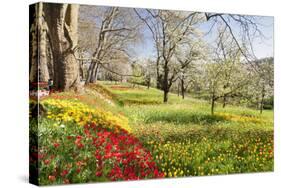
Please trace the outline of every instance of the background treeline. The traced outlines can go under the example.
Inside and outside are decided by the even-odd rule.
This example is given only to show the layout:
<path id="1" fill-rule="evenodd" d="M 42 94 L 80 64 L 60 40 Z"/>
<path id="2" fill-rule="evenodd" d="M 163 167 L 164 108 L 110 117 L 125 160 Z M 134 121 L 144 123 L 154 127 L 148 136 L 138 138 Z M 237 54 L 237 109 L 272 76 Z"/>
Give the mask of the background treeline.
<path id="1" fill-rule="evenodd" d="M 84 86 L 100 80 L 128 82 L 134 86 L 138 84 L 157 88 L 163 91 L 163 103 L 168 102 L 170 92 L 176 93 L 183 98 L 189 96 L 210 100 L 212 114 L 217 102 L 224 107 L 230 104 L 249 106 L 260 110 L 273 108 L 273 81 L 274 61 L 273 57 L 257 58 L 254 53 L 254 39 L 263 38 L 262 27 L 259 23 L 264 17 L 225 14 L 176 11 L 112 7 L 83 6 L 68 4 L 39 3 L 31 6 L 35 13 L 31 15 L 30 32 L 30 82 L 46 82 L 51 78 L 54 82 L 54 89 L 64 91 L 73 90 L 77 92 L 83 92 Z M 137 55 L 142 47 L 146 53 L 150 49 L 150 54 L 144 57 Z"/>

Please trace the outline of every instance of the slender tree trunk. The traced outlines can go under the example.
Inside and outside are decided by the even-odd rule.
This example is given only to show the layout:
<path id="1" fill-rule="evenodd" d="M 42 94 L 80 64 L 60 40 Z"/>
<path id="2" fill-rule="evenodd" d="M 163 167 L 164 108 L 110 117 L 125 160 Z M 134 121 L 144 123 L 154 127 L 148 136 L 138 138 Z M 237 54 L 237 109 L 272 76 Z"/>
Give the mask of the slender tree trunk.
<path id="1" fill-rule="evenodd" d="M 181 79 L 181 91 L 182 99 L 186 98 L 185 97 L 185 92 L 184 81 L 185 80 Z"/>
<path id="2" fill-rule="evenodd" d="M 84 62 L 82 59 L 81 62 L 79 65 L 80 73 L 82 81 L 83 79 L 84 81 L 84 69 L 83 71 Z"/>
<path id="3" fill-rule="evenodd" d="M 77 46 L 78 38 L 77 30 L 78 28 L 78 15 L 79 5 L 73 4 L 70 5 L 66 4 L 46 4 L 45 13 L 46 20 L 50 33 L 50 37 L 53 49 L 54 67 L 54 84 L 55 88 L 61 90 L 65 91 L 73 89 L 77 91 L 81 90 L 80 78 L 79 69 L 79 64 L 75 56 L 75 50 Z"/>
<path id="4" fill-rule="evenodd" d="M 180 92 L 180 82 L 178 82 L 177 89 L 177 95 L 179 98 Z"/>
<path id="5" fill-rule="evenodd" d="M 100 64 L 93 60 L 92 61 L 88 70 L 86 82 L 86 84 L 93 83 L 95 83 L 97 78 L 97 75 L 99 70 Z"/>
<path id="6" fill-rule="evenodd" d="M 147 84 L 147 89 L 150 89 L 151 79 L 152 78 L 149 78 Z"/>
<path id="7" fill-rule="evenodd" d="M 160 64 L 160 57 L 157 57 L 156 64 L 156 88 L 158 89 L 162 89 L 161 83 L 162 81 L 159 68 Z"/>
<path id="8" fill-rule="evenodd" d="M 265 89 L 263 85 L 262 92 L 262 94 L 260 104 L 260 114 L 262 114 L 264 105 Z"/>
<path id="9" fill-rule="evenodd" d="M 168 64 L 169 63 L 165 62 L 164 69 L 164 76 L 162 86 L 164 93 L 164 95 L 163 102 L 166 103 L 168 102 L 168 96 L 169 90 L 168 75 L 169 71 L 168 68 Z"/>
<path id="10" fill-rule="evenodd" d="M 100 67 L 100 64 L 97 64 L 95 68 L 94 73 L 92 76 L 91 80 L 89 81 L 92 83 L 96 83 L 99 71 Z"/>
<path id="11" fill-rule="evenodd" d="M 213 93 L 211 101 L 211 114 L 214 115 L 215 101 L 215 97 L 214 93 Z"/>
<path id="12" fill-rule="evenodd" d="M 89 84 L 92 76 L 93 74 L 93 69 L 95 68 L 96 64 L 97 63 L 93 60 L 92 60 L 88 69 L 87 74 L 86 80 L 85 84 Z"/>
<path id="13" fill-rule="evenodd" d="M 226 100 L 227 98 L 225 94 L 223 97 L 223 106 L 221 107 L 225 108 L 226 107 L 226 103 L 227 101 Z"/>
<path id="14" fill-rule="evenodd" d="M 163 90 L 164 94 L 163 102 L 166 103 L 168 102 L 168 95 L 169 91 L 165 90 L 164 91 Z"/>

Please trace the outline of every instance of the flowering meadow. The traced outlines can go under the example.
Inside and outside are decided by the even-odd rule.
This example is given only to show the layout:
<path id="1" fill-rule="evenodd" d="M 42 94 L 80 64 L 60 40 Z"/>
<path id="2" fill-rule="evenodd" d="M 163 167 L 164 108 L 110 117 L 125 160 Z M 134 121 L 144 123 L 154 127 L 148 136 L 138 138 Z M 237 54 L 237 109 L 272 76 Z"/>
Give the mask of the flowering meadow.
<path id="1" fill-rule="evenodd" d="M 263 172 L 273 170 L 273 111 L 267 111 L 262 115 L 250 109 L 231 106 L 225 109 L 218 108 L 217 112 L 213 117 L 209 114 L 207 102 L 189 98 L 183 100 L 172 95 L 169 104 L 162 104 L 158 103 L 160 91 L 153 89 L 147 90 L 141 87 L 133 88 L 126 85 L 113 85 L 106 83 L 101 83 L 102 85 L 90 85 L 83 94 L 67 93 L 54 93 L 40 101 L 38 106 L 41 111 L 37 118 L 30 112 L 30 142 L 31 146 L 30 152 L 31 173 L 39 172 L 38 179 L 40 185 L 79 183 L 87 182 L 133 180 L 170 177 L 199 176 L 236 173 Z M 31 109 L 37 104 L 31 101 Z"/>
<path id="2" fill-rule="evenodd" d="M 160 178 L 164 176 L 158 169 L 151 154 L 142 144 L 139 140 L 130 133 L 127 118 L 120 115 L 113 115 L 112 113 L 94 109 L 76 100 L 62 99 L 55 99 L 51 97 L 42 101 L 41 103 L 47 111 L 45 115 L 39 117 L 38 138 L 38 147 L 32 147 L 30 162 L 35 164 L 38 163 L 39 173 L 39 185 L 56 184 L 63 184 L 85 182 L 100 181 L 133 180 L 149 178 Z M 37 121 L 31 119 L 31 126 L 36 126 Z"/>
<path id="3" fill-rule="evenodd" d="M 240 173 L 261 172 L 273 171 L 274 162 L 273 125 L 273 111 L 267 111 L 260 115 L 257 111 L 247 108 L 232 106 L 225 108 L 217 107 L 217 112 L 212 116 L 209 112 L 209 104 L 205 101 L 189 98 L 180 101 L 176 95 L 171 95 L 169 104 L 155 104 L 161 100 L 161 93 L 151 88 L 150 100 L 155 100 L 150 104 L 137 104 L 134 102 L 124 107 L 124 111 L 131 123 L 132 131 L 151 152 L 156 163 L 161 171 L 167 177 L 199 176 Z M 107 83 L 105 87 L 122 100 L 130 101 L 137 100 L 146 99 L 149 95 L 140 95 L 141 92 L 147 92 L 145 88 L 140 92 L 140 88 L 136 89 L 132 88 L 125 90 L 123 88 L 120 90 Z"/>

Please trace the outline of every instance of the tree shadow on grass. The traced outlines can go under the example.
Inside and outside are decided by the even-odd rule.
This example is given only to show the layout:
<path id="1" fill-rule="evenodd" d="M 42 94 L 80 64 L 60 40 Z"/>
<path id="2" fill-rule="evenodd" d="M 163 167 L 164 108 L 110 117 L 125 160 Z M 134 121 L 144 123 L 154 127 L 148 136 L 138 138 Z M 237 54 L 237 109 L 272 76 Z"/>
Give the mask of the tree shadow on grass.
<path id="1" fill-rule="evenodd" d="M 146 123 L 161 122 L 177 124 L 192 124 L 207 125 L 211 125 L 221 122 L 227 121 L 226 119 L 220 116 L 213 115 L 209 114 L 202 114 L 194 113 L 194 114 L 179 112 L 175 112 L 171 113 L 152 113 L 147 116 L 145 120 Z"/>

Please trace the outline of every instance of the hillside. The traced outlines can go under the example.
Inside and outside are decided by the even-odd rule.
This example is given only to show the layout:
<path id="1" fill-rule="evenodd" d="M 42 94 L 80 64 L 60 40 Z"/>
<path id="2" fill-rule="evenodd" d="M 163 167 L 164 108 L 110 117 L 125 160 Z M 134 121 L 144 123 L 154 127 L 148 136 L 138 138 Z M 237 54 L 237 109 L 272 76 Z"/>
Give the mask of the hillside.
<path id="1" fill-rule="evenodd" d="M 40 145 L 47 147 L 42 152 L 43 159 L 41 164 L 46 174 L 41 180 L 41 184 L 49 184 L 53 166 L 49 163 L 62 167 L 71 164 L 67 172 L 72 182 L 87 181 L 98 181 L 147 178 L 154 177 L 174 177 L 253 172 L 273 170 L 273 111 L 266 111 L 261 115 L 256 111 L 251 109 L 233 106 L 222 108 L 218 106 L 214 115 L 210 115 L 210 106 L 208 102 L 188 97 L 184 100 L 174 94 L 170 94 L 168 104 L 162 104 L 162 92 L 154 88 L 148 89 L 142 86 L 133 86 L 129 84 L 112 84 L 108 82 L 99 82 L 99 84 L 87 86 L 84 94 L 77 94 L 69 92 L 54 93 L 40 102 L 44 107 L 46 112 L 39 120 Z M 70 169 L 85 173 L 77 177 Z M 65 181 L 64 176 L 56 176 L 58 181 Z M 98 166 L 93 169 L 88 164 L 94 163 Z M 86 165 L 77 165 L 77 160 Z M 95 175 L 84 175 L 93 171 Z M 117 161 L 121 166 L 114 166 Z M 129 143 L 130 147 L 123 147 Z M 129 162 L 128 155 L 132 157 Z M 55 147 L 58 153 L 54 152 Z M 92 138 L 95 145 L 93 147 Z M 55 163 L 60 160 L 60 164 Z"/>

